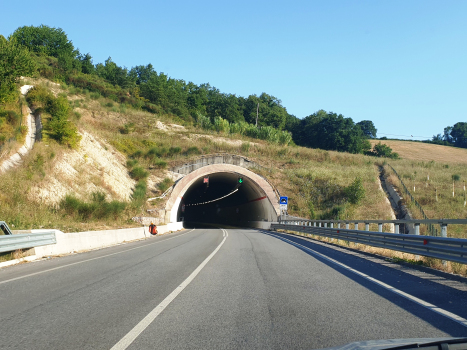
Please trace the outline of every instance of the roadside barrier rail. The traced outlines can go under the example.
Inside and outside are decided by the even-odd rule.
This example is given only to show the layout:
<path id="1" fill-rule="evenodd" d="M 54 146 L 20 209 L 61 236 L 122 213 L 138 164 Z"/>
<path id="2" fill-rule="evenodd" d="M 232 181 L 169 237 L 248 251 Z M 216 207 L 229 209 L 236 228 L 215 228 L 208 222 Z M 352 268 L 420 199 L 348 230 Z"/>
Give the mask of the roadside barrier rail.
<path id="1" fill-rule="evenodd" d="M 345 229 L 350 229 L 350 225 L 354 225 L 355 229 L 358 230 L 358 224 L 363 223 L 365 224 L 365 231 L 369 231 L 369 224 L 378 224 L 378 232 L 383 232 L 383 224 L 387 223 L 394 224 L 395 233 L 399 235 L 399 226 L 405 224 L 413 224 L 415 229 L 415 236 L 420 234 L 420 224 L 429 225 L 433 225 L 437 224 L 440 225 L 442 237 L 447 237 L 447 229 L 448 225 L 456 224 L 459 225 L 467 225 L 467 219 L 421 219 L 399 220 L 368 220 L 364 219 L 354 220 L 318 220 L 296 219 L 290 220 L 281 220 L 280 223 L 285 224 L 321 227 L 340 228 L 343 224 Z"/>
<path id="2" fill-rule="evenodd" d="M 284 230 L 300 232 L 307 234 L 316 235 L 334 239 L 357 243 L 419 255 L 466 264 L 467 264 L 467 239 L 462 239 L 442 237 L 413 235 L 393 233 L 375 232 L 373 231 L 333 227 L 313 226 L 312 221 L 291 221 L 286 223 L 272 224 L 270 229 L 277 230 Z M 368 220 L 364 223 L 384 223 L 388 222 L 392 223 L 410 222 L 419 223 L 427 220 L 390 220 L 386 221 L 372 220 Z M 447 227 L 447 223 L 467 224 L 467 220 L 429 220 L 441 224 L 442 229 Z M 354 223 L 357 221 L 344 221 L 345 224 Z"/>
<path id="3" fill-rule="evenodd" d="M 8 226 L 4 221 L 0 221 L 0 235 L 12 235 L 12 233 Z"/>
<path id="4" fill-rule="evenodd" d="M 56 237 L 54 230 L 49 232 L 31 233 L 8 235 L 0 236 L 0 252 L 5 252 L 14 251 L 20 249 L 26 249 L 44 245 L 57 244 Z"/>

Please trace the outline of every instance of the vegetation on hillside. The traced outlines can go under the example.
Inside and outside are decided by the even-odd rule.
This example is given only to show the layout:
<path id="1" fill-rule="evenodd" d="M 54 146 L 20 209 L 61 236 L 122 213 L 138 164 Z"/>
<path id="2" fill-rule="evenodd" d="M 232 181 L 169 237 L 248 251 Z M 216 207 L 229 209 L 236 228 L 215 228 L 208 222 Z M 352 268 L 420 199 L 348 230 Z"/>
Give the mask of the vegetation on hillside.
<path id="1" fill-rule="evenodd" d="M 380 144 L 371 145 L 369 139 L 375 138 L 377 130 L 371 121 L 354 122 L 340 114 L 320 110 L 301 120 L 289 114 L 279 99 L 265 93 L 243 97 L 223 93 L 208 84 L 199 85 L 171 78 L 159 72 L 150 64 L 129 69 L 119 66 L 110 58 L 103 63 L 93 64 L 91 54 L 82 55 L 73 45 L 63 30 L 45 26 L 18 28 L 5 42 L 31 61 L 30 69 L 38 76 L 60 82 L 68 95 L 53 96 L 45 87 L 37 86 L 27 96 L 28 102 L 41 111 L 46 118 L 44 128 L 47 139 L 74 148 L 79 142 L 77 127 L 94 131 L 128 157 L 128 173 L 138 182 L 133 196 L 141 206 L 125 206 L 126 218 L 147 208 L 144 199 L 146 194 L 148 177 L 158 174 L 169 165 L 204 154 L 225 151 L 252 157 L 270 166 L 271 172 L 265 175 L 273 180 L 284 193 L 291 194 L 290 213 L 304 217 L 331 218 L 384 217 L 388 215 L 379 203 L 382 199 L 377 188 L 376 171 L 373 166 L 374 160 L 362 155 L 327 152 L 332 150 L 390 158 L 399 158 L 388 145 Z M 35 178 L 44 172 L 43 168 L 53 159 L 41 153 L 27 163 L 27 173 L 17 177 Z M 86 217 L 105 222 L 111 218 L 97 214 L 81 214 L 92 210 L 69 198 L 68 214 L 79 220 Z M 4 103 L 0 116 L 0 131 L 7 126 L 11 136 L 15 115 L 7 111 L 16 109 L 20 99 L 16 91 L 10 106 Z M 33 221 L 16 220 L 18 205 L 18 194 L 4 188 L 8 196 L 8 215 L 25 227 L 32 225 Z M 184 125 L 186 129 L 172 134 L 156 129 L 154 116 Z M 295 144 L 317 149 L 291 148 L 283 146 Z M 201 137 L 193 138 L 195 133 L 205 133 Z M 92 204 L 95 198 L 90 198 L 84 202 Z M 93 116 L 79 117 L 91 111 Z M 241 140 L 233 146 L 229 140 Z M 12 81 L 16 82 L 19 76 L 16 72 Z M 261 140 L 268 141 L 268 146 L 264 147 Z M 258 115 L 258 127 L 254 126 Z"/>
<path id="2" fill-rule="evenodd" d="M 459 122 L 451 126 L 446 127 L 443 134 L 438 134 L 433 137 L 431 142 L 434 143 L 444 145 L 449 145 L 462 148 L 467 148 L 467 122 Z"/>
<path id="3" fill-rule="evenodd" d="M 366 139 L 376 137 L 376 129 L 371 121 L 366 120 L 355 124 L 352 119 L 334 113 L 321 110 L 301 120 L 289 113 L 278 98 L 264 92 L 259 95 L 244 97 L 222 92 L 209 84 L 196 84 L 179 79 L 174 79 L 161 72 L 157 72 L 151 64 L 136 66 L 130 69 L 119 66 L 110 57 L 103 63 L 94 64 L 90 54 L 81 54 L 62 29 L 43 26 L 24 26 L 19 28 L 8 38 L 28 50 L 36 65 L 38 74 L 48 79 L 69 84 L 92 93 L 96 93 L 120 103 L 157 114 L 169 114 L 179 118 L 188 124 L 198 123 L 204 127 L 208 125 L 219 131 L 240 134 L 245 132 L 251 137 L 264 139 L 283 144 L 295 143 L 302 146 L 355 153 L 365 153 L 371 149 Z"/>

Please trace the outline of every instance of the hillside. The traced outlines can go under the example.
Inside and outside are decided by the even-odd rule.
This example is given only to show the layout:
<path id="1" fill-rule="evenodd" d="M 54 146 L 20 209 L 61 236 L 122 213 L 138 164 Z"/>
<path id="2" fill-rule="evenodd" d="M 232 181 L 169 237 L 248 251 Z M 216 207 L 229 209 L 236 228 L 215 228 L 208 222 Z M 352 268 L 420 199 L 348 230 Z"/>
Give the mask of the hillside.
<path id="1" fill-rule="evenodd" d="M 290 196 L 289 214 L 305 217 L 328 218 L 334 217 L 347 218 L 391 218 L 391 213 L 377 179 L 377 169 L 374 165 L 375 159 L 367 156 L 311 149 L 295 146 L 285 146 L 236 134 L 225 132 L 208 131 L 167 114 L 154 114 L 129 107 L 96 94 L 64 85 L 59 86 L 43 79 L 26 78 L 22 83 L 42 86 L 56 96 L 65 96 L 73 108 L 73 120 L 81 136 L 80 145 L 74 149 L 63 146 L 51 139 L 36 143 L 31 151 L 23 160 L 23 164 L 1 175 L 0 192 L 2 204 L 0 216 L 17 229 L 52 227 L 66 231 L 83 230 L 101 227 L 120 227 L 136 225 L 130 218 L 137 216 L 148 216 L 147 210 L 156 210 L 165 204 L 162 200 L 149 203 L 144 200 L 162 193 L 174 180 L 167 168 L 205 154 L 224 152 L 243 155 L 255 161 L 265 168 L 260 172 L 273 183 L 281 193 Z M 357 178 L 361 179 L 365 194 L 364 199 L 356 204 L 349 203 L 345 196 L 345 188 L 353 183 Z M 108 203 L 110 212 L 97 215 L 93 208 L 99 201 Z"/>
<path id="2" fill-rule="evenodd" d="M 432 161 L 446 163 L 467 164 L 467 149 L 420 142 L 405 141 L 397 140 L 370 140 L 372 146 L 380 142 L 387 145 L 403 159 L 428 162 Z"/>

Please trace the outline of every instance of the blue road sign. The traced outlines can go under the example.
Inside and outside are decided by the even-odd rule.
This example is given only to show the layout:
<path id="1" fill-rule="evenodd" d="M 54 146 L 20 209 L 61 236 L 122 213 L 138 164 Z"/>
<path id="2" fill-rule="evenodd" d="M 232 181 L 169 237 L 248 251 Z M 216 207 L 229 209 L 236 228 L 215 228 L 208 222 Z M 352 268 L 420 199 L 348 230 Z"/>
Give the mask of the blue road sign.
<path id="1" fill-rule="evenodd" d="M 283 204 L 287 205 L 288 203 L 288 197 L 286 196 L 281 196 L 280 199 L 280 204 Z"/>

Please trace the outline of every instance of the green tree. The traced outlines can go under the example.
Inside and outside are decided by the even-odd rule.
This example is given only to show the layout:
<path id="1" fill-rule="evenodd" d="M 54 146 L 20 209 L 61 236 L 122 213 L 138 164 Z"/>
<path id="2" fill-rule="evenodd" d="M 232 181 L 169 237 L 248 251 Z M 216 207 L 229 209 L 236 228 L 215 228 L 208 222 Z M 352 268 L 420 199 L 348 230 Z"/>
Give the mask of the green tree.
<path id="1" fill-rule="evenodd" d="M 374 125 L 372 121 L 368 120 L 364 120 L 359 122 L 355 125 L 358 125 L 361 129 L 362 130 L 364 135 L 369 138 L 376 138 L 377 132 L 377 130 Z"/>
<path id="2" fill-rule="evenodd" d="M 59 58 L 59 55 L 66 55 L 71 57 L 75 57 L 75 50 L 73 44 L 67 37 L 66 33 L 60 28 L 55 28 L 44 25 L 40 25 L 39 27 L 31 26 L 26 26 L 20 27 L 10 36 L 10 40 L 15 39 L 20 44 L 28 48 L 30 51 Z"/>
<path id="3" fill-rule="evenodd" d="M 77 59 L 80 61 L 81 65 L 81 69 L 82 73 L 88 74 L 92 74 L 95 73 L 95 67 L 92 62 L 92 57 L 88 52 L 86 55 L 78 54 Z"/>
<path id="4" fill-rule="evenodd" d="M 302 122 L 302 132 L 299 139 L 299 145 L 315 148 L 319 148 L 327 150 L 335 150 L 343 152 L 358 153 L 362 153 L 370 150 L 371 146 L 369 142 L 365 137 L 360 127 L 355 124 L 351 118 L 345 118 L 341 115 L 332 112 L 328 113 L 323 110 L 321 110 L 305 118 Z"/>
<path id="5" fill-rule="evenodd" d="M 451 132 L 450 130 L 450 135 L 455 146 L 465 148 L 467 148 L 467 123 L 465 122 L 458 122 L 453 126 Z"/>
<path id="6" fill-rule="evenodd" d="M 367 153 L 371 155 L 378 157 L 383 157 L 395 159 L 398 159 L 399 157 L 398 153 L 392 152 L 392 150 L 389 146 L 385 144 L 381 144 L 381 142 L 378 142 L 380 143 L 374 145 L 373 150 L 373 151 Z"/>
<path id="7" fill-rule="evenodd" d="M 0 103 L 3 103 L 12 98 L 16 89 L 16 83 L 19 77 L 24 76 L 29 76 L 35 72 L 36 66 L 27 49 L 20 45 L 13 39 L 7 40 L 2 36 L 0 34 Z"/>
<path id="8" fill-rule="evenodd" d="M 105 62 L 105 64 L 100 63 L 96 65 L 96 71 L 97 75 L 105 79 L 113 85 L 117 85 L 123 88 L 128 88 L 132 86 L 134 82 L 132 81 L 131 76 L 128 74 L 128 70 L 119 66 L 109 57 Z"/>

